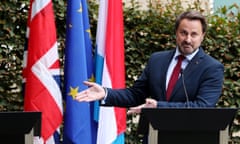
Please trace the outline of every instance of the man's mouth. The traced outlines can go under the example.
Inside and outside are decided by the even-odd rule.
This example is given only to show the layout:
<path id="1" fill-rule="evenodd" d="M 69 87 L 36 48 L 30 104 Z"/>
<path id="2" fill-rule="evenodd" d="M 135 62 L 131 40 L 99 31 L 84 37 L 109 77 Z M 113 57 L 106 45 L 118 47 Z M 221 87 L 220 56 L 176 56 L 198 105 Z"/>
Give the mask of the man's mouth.
<path id="1" fill-rule="evenodd" d="M 189 45 L 183 45 L 184 48 L 191 48 L 193 46 Z"/>

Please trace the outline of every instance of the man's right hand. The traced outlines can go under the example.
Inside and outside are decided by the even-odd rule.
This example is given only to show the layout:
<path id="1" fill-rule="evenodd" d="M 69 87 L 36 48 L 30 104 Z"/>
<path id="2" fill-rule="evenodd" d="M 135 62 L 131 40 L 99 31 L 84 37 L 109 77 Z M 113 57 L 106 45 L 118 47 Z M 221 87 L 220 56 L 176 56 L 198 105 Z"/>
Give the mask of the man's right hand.
<path id="1" fill-rule="evenodd" d="M 92 82 L 84 81 L 84 84 L 88 86 L 89 88 L 85 90 L 84 90 L 77 94 L 76 99 L 77 101 L 82 102 L 89 102 L 98 100 L 102 100 L 105 96 L 105 92 L 103 87 L 96 83 Z"/>

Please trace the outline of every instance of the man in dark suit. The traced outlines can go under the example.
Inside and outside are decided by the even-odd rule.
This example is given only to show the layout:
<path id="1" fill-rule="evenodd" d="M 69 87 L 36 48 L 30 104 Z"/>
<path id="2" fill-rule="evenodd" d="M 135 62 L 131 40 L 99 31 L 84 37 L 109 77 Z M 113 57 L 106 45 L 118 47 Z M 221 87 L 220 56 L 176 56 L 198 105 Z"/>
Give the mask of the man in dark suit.
<path id="1" fill-rule="evenodd" d="M 82 101 L 86 101 L 103 100 L 103 105 L 110 106 L 131 107 L 129 113 L 138 113 L 144 107 L 214 107 L 218 101 L 221 94 L 224 74 L 224 66 L 218 61 L 212 57 L 206 54 L 201 46 L 203 40 L 207 29 L 207 24 L 204 16 L 202 16 L 199 12 L 193 11 L 189 11 L 181 14 L 176 20 L 175 28 L 176 38 L 176 43 L 177 45 L 175 49 L 167 51 L 153 53 L 150 58 L 145 69 L 143 71 L 141 75 L 135 82 L 133 86 L 125 89 L 114 89 L 104 88 L 96 83 L 88 82 L 83 82 L 90 87 L 89 88 L 79 93 L 75 100 Z M 179 54 L 182 58 L 180 66 L 180 74 L 176 74 L 178 78 L 175 84 L 172 84 L 171 76 L 178 62 Z"/>

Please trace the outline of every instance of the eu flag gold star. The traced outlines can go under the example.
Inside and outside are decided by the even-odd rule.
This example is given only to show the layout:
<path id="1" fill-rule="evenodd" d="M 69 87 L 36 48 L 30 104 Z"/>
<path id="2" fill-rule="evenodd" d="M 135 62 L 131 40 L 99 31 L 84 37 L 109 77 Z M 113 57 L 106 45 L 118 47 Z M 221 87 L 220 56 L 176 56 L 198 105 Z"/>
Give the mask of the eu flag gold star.
<path id="1" fill-rule="evenodd" d="M 95 82 L 95 78 L 93 74 L 92 74 L 90 78 L 89 77 L 88 81 L 93 82 Z"/>
<path id="2" fill-rule="evenodd" d="M 67 94 L 73 97 L 73 99 L 75 99 L 77 95 L 79 87 L 75 87 L 77 88 L 70 87 L 70 92 Z"/>
<path id="3" fill-rule="evenodd" d="M 90 39 L 92 36 L 91 35 L 91 31 L 92 30 L 88 29 L 86 31 L 89 35 Z"/>

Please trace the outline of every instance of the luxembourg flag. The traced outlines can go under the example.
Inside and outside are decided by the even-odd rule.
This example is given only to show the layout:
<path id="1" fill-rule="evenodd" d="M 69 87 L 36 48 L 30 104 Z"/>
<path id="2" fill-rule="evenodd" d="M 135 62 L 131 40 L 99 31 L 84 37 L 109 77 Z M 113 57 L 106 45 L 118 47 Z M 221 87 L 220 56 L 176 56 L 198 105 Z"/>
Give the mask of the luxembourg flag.
<path id="1" fill-rule="evenodd" d="M 41 128 L 41 138 L 35 137 L 34 144 L 51 144 L 60 143 L 60 139 L 59 129 L 63 119 L 62 96 L 60 86 L 60 65 L 57 46 L 57 40 L 53 9 L 52 0 L 30 0 L 30 8 L 28 20 L 28 24 L 27 32 L 26 36 L 28 40 L 25 52 L 24 53 L 24 58 L 23 75 L 25 84 L 24 91 L 24 111 L 39 111 L 42 113 Z"/>
<path id="2" fill-rule="evenodd" d="M 98 22 L 96 43 L 97 45 L 96 68 L 96 82 L 100 84 L 105 87 L 114 88 L 125 88 L 125 76 L 124 53 L 124 36 L 123 21 L 122 0 L 100 0 L 99 13 L 99 18 Z M 124 144 L 124 134 L 126 127 L 126 109 L 122 108 L 112 107 L 100 107 L 99 112 L 99 124 L 97 138 L 97 144 Z"/>

